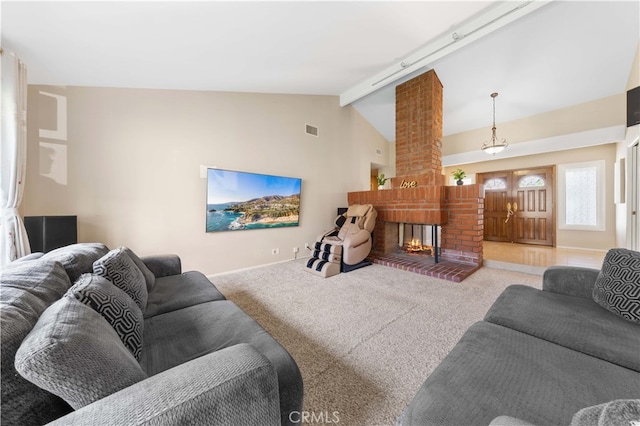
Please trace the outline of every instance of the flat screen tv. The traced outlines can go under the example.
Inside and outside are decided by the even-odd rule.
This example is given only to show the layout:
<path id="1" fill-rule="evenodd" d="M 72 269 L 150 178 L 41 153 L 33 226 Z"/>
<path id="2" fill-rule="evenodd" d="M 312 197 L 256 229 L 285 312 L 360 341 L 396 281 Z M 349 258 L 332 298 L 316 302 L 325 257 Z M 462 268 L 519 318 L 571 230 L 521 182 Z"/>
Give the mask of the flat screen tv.
<path id="1" fill-rule="evenodd" d="M 301 184 L 301 178 L 295 178 L 208 168 L 207 177 L 206 232 L 215 232 L 299 226 L 299 219 Z"/>

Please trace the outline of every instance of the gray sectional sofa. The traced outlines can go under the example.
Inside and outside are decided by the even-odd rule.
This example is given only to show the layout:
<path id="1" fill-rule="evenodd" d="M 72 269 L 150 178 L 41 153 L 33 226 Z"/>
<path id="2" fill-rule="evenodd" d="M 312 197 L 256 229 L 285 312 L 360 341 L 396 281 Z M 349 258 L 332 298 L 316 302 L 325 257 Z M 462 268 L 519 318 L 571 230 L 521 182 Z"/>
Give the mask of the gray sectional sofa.
<path id="1" fill-rule="evenodd" d="M 111 250 L 101 244 L 77 244 L 19 260 L 3 268 L 1 277 L 0 312 L 2 363 L 2 389 L 1 424 L 6 425 L 38 425 L 50 422 L 61 425 L 119 424 L 252 424 L 269 425 L 292 424 L 290 413 L 302 410 L 303 385 L 299 369 L 289 353 L 249 316 L 222 295 L 204 275 L 195 271 L 182 273 L 180 258 L 171 255 L 140 258 L 126 248 Z"/>
<path id="2" fill-rule="evenodd" d="M 640 421 L 640 253 L 623 249 L 613 249 L 607 253 L 602 270 L 574 267 L 551 267 L 543 274 L 543 290 L 521 285 L 510 286 L 499 296 L 482 321 L 473 325 L 423 384 L 398 421 L 402 425 L 495 425 L 630 425 L 632 420 Z M 619 423 L 609 418 L 598 417 L 610 415 L 614 407 L 628 417 Z"/>

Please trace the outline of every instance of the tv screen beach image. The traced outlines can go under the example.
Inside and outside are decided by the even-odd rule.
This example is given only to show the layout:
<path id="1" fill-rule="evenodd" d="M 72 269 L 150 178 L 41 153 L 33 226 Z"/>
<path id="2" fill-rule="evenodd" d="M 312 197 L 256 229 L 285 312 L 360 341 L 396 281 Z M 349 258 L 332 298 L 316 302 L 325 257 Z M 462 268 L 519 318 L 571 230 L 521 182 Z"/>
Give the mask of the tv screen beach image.
<path id="1" fill-rule="evenodd" d="M 301 179 L 277 176 L 208 168 L 207 173 L 207 199 L 206 232 L 214 232 L 298 226 L 300 205 Z"/>

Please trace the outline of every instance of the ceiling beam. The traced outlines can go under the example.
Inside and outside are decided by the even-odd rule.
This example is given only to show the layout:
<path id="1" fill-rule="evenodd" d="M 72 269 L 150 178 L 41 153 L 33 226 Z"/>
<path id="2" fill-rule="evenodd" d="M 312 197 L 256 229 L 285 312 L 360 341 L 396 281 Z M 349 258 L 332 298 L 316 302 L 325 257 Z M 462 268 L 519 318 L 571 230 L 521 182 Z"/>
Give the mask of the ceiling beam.
<path id="1" fill-rule="evenodd" d="M 398 62 L 345 90 L 340 96 L 340 106 L 346 106 L 371 93 L 421 68 L 428 70 L 428 66 L 437 60 L 502 27 L 528 14 L 549 3 L 551 0 L 530 0 L 528 1 L 511 1 L 499 2 L 445 34 L 424 45 Z"/>

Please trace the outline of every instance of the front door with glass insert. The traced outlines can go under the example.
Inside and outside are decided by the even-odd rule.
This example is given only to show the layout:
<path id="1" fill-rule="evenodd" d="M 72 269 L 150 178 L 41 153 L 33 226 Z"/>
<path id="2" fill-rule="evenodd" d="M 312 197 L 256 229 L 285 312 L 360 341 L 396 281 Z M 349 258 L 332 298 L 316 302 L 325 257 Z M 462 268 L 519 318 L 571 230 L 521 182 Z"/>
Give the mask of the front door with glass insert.
<path id="1" fill-rule="evenodd" d="M 484 239 L 490 241 L 513 242 L 553 246 L 554 242 L 553 187 L 553 167 L 547 167 L 536 169 L 486 173 L 478 175 L 478 183 L 483 184 L 485 189 L 484 232 Z"/>

